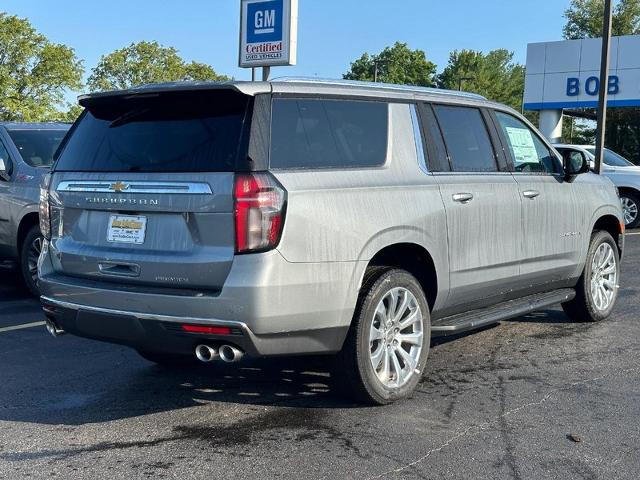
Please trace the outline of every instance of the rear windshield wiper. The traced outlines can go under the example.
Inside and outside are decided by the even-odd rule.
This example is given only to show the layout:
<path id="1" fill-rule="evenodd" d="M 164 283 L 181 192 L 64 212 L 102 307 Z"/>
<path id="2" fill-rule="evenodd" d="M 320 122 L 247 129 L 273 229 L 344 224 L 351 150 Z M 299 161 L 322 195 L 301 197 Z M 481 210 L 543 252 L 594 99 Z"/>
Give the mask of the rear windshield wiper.
<path id="1" fill-rule="evenodd" d="M 142 115 L 150 110 L 149 108 L 142 108 L 140 109 L 131 110 L 116 118 L 110 123 L 109 128 L 117 127 L 127 123 L 133 119 Z"/>

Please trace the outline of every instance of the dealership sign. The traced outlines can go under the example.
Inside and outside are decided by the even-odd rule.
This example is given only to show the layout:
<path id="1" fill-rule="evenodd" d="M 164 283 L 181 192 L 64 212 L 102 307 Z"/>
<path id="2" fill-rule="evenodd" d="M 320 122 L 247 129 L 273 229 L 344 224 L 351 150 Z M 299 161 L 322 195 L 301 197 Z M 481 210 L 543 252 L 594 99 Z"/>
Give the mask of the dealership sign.
<path id="1" fill-rule="evenodd" d="M 287 65 L 295 65 L 296 61 L 297 39 L 297 20 L 298 0 L 241 0 L 241 9 L 239 67 L 253 67 Z"/>
<path id="2" fill-rule="evenodd" d="M 600 38 L 555 42 L 528 44 L 524 102 L 524 108 L 528 110 L 545 110 L 571 108 L 597 108 L 600 83 L 600 60 L 602 43 Z M 610 69 L 607 84 L 609 97 L 608 106 L 613 107 L 640 106 L 640 36 L 612 37 Z"/>

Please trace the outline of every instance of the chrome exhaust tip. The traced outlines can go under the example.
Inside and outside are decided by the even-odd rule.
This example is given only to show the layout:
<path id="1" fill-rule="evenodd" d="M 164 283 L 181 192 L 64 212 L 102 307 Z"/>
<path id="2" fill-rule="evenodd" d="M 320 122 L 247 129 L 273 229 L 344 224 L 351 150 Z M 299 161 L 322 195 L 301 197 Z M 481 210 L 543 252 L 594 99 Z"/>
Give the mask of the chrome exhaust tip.
<path id="1" fill-rule="evenodd" d="M 204 363 L 210 363 L 218 358 L 218 351 L 214 348 L 208 345 L 200 344 L 195 349 L 195 354 L 198 360 Z"/>
<path id="2" fill-rule="evenodd" d="M 58 337 L 64 334 L 65 334 L 65 332 L 62 328 L 58 327 L 54 321 L 50 319 L 46 319 L 45 323 L 47 331 L 54 337 Z"/>
<path id="3" fill-rule="evenodd" d="M 219 354 L 221 359 L 225 362 L 230 363 L 240 361 L 244 355 L 244 352 L 237 348 L 231 345 L 222 345 L 219 349 Z"/>

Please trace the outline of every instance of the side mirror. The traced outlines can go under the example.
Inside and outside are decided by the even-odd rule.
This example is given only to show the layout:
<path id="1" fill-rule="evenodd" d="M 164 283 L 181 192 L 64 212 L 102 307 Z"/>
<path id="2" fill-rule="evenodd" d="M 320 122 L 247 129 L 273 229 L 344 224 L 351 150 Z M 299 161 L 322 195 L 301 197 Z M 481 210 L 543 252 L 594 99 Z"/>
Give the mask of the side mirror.
<path id="1" fill-rule="evenodd" d="M 576 176 L 590 171 L 590 167 L 588 162 L 586 158 L 581 153 L 577 152 L 573 152 L 569 155 L 563 155 L 563 167 L 566 181 L 573 181 Z"/>

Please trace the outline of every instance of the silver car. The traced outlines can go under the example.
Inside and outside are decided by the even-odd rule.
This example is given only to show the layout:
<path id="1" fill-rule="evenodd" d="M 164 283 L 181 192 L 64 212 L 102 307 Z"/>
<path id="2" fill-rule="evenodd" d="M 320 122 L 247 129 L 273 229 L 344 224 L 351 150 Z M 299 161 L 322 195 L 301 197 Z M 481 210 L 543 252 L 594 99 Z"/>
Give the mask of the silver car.
<path id="1" fill-rule="evenodd" d="M 384 404 L 406 396 L 415 388 L 425 368 L 432 335 L 461 333 L 561 302 L 571 319 L 594 322 L 608 318 L 617 297 L 624 227 L 620 203 L 611 180 L 588 172 L 587 162 L 563 164 L 555 151 L 519 113 L 476 95 L 428 89 L 341 81 L 288 79 L 269 82 L 191 83 L 166 84 L 80 97 L 86 111 L 75 124 L 43 188 L 41 206 L 42 231 L 47 239 L 39 264 L 43 306 L 51 334 L 70 334 L 132 346 L 145 358 L 161 364 L 236 362 L 243 358 L 326 353 L 338 388 L 367 403 Z"/>
<path id="2" fill-rule="evenodd" d="M 627 228 L 631 229 L 636 228 L 640 225 L 640 167 L 636 165 L 609 149 L 605 149 L 602 174 L 610 178 L 619 190 L 620 199 L 623 209 L 625 223 Z M 576 145 L 558 144 L 554 147 L 565 157 L 585 157 L 589 163 L 591 168 L 594 168 L 595 156 L 595 147 Z"/>
<path id="3" fill-rule="evenodd" d="M 48 172 L 52 162 L 54 153 L 71 125 L 58 123 L 25 123 L 3 122 L 0 126 L 0 261 L 6 266 L 18 266 L 25 284 L 34 295 L 38 295 L 37 282 L 37 262 L 41 249 L 42 242 L 38 222 L 39 187 L 44 175 Z"/>

